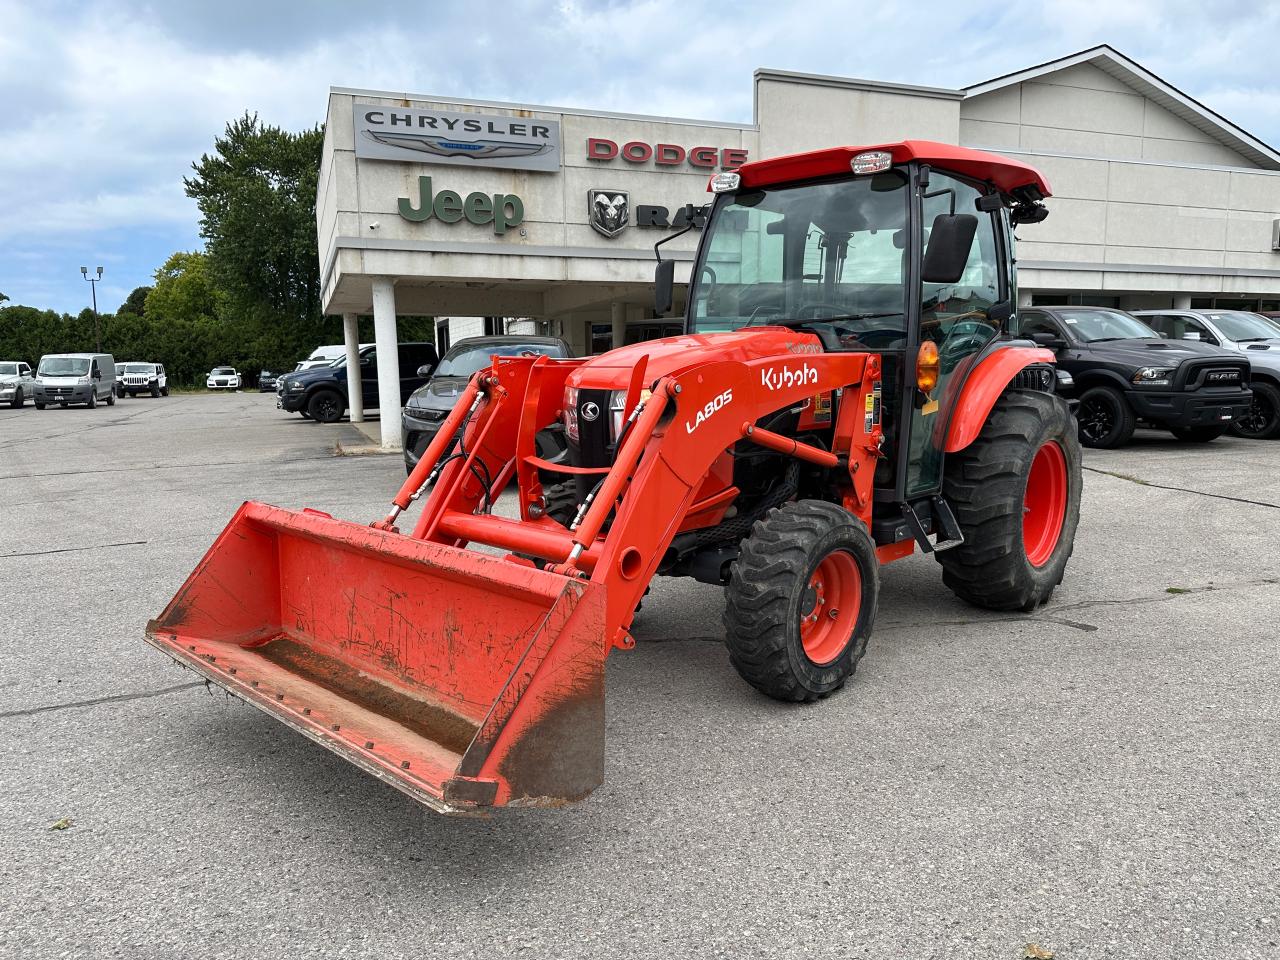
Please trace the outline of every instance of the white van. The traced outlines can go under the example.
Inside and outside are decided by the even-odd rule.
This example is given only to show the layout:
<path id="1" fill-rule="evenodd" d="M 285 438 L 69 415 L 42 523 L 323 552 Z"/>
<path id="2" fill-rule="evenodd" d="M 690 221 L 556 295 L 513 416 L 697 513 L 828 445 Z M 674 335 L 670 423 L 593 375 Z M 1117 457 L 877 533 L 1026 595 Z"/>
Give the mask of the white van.
<path id="1" fill-rule="evenodd" d="M 42 357 L 37 368 L 34 399 L 36 410 L 55 403 L 65 408 L 70 403 L 82 403 L 91 408 L 104 400 L 111 407 L 115 402 L 115 363 L 111 354 L 72 353 L 68 354 L 49 354 Z"/>
<path id="2" fill-rule="evenodd" d="M 304 360 L 299 362 L 294 370 L 303 370 L 327 365 L 345 356 L 346 352 L 345 344 L 319 346 Z M 361 350 L 374 345 L 363 343 L 358 346 Z"/>

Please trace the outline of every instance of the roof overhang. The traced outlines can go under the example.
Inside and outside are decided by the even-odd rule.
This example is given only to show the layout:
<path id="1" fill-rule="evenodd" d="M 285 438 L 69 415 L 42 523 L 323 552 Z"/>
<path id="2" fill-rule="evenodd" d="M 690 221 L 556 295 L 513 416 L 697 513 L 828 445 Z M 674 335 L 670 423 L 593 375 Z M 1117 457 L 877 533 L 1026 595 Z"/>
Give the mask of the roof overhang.
<path id="1" fill-rule="evenodd" d="M 1115 78 L 1214 139 L 1224 144 L 1265 169 L 1280 170 L 1280 152 L 1210 109 L 1114 49 L 1105 44 L 963 88 L 967 99 L 1036 79 L 1067 68 L 1082 64 L 1090 64 Z"/>

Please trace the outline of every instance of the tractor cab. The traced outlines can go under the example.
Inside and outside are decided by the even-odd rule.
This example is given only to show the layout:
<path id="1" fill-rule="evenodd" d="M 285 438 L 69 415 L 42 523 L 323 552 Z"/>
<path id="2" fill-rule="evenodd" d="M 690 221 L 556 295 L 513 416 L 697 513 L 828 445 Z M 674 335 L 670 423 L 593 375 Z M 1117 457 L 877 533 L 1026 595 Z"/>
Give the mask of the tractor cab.
<path id="1" fill-rule="evenodd" d="M 877 497 L 903 505 L 938 492 L 942 479 L 942 458 L 955 398 L 979 360 L 999 338 L 1010 339 L 1016 291 L 1010 224 L 1043 220 L 1049 188 L 1036 169 L 1006 158 L 944 144 L 910 141 L 868 148 L 843 147 L 753 163 L 710 180 L 715 197 L 691 280 L 685 327 L 691 333 L 707 333 L 776 325 L 813 334 L 827 352 L 858 351 L 883 355 L 883 457 L 876 466 Z"/>

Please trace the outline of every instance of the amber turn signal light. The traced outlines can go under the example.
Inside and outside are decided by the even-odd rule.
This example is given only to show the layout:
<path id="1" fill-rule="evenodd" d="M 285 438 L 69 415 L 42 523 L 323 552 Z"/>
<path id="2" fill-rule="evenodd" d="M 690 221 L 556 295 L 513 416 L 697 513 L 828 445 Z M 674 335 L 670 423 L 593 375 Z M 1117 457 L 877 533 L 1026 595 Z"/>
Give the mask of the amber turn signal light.
<path id="1" fill-rule="evenodd" d="M 925 394 L 929 394 L 936 386 L 938 382 L 940 369 L 939 353 L 936 343 L 930 340 L 926 340 L 920 344 L 916 362 L 916 379 L 918 388 Z"/>

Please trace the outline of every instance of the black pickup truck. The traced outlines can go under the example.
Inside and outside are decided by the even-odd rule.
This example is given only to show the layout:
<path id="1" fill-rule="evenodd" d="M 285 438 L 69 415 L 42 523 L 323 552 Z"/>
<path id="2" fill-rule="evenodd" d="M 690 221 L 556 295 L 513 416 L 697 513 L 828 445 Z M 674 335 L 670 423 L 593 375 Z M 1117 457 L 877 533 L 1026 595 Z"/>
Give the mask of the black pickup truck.
<path id="1" fill-rule="evenodd" d="M 1224 434 L 1234 421 L 1250 412 L 1249 363 L 1237 354 L 1201 342 L 1163 340 L 1156 331 L 1129 314 L 1110 308 L 1074 306 L 1038 306 L 1018 309 L 1020 334 L 1056 351 L 1058 365 L 1074 382 L 1069 388 L 1060 383 L 1059 392 L 1079 400 L 1077 417 L 1082 445 L 1110 449 L 1127 444 L 1139 422 L 1168 431 L 1187 442 L 1207 442 Z"/>

